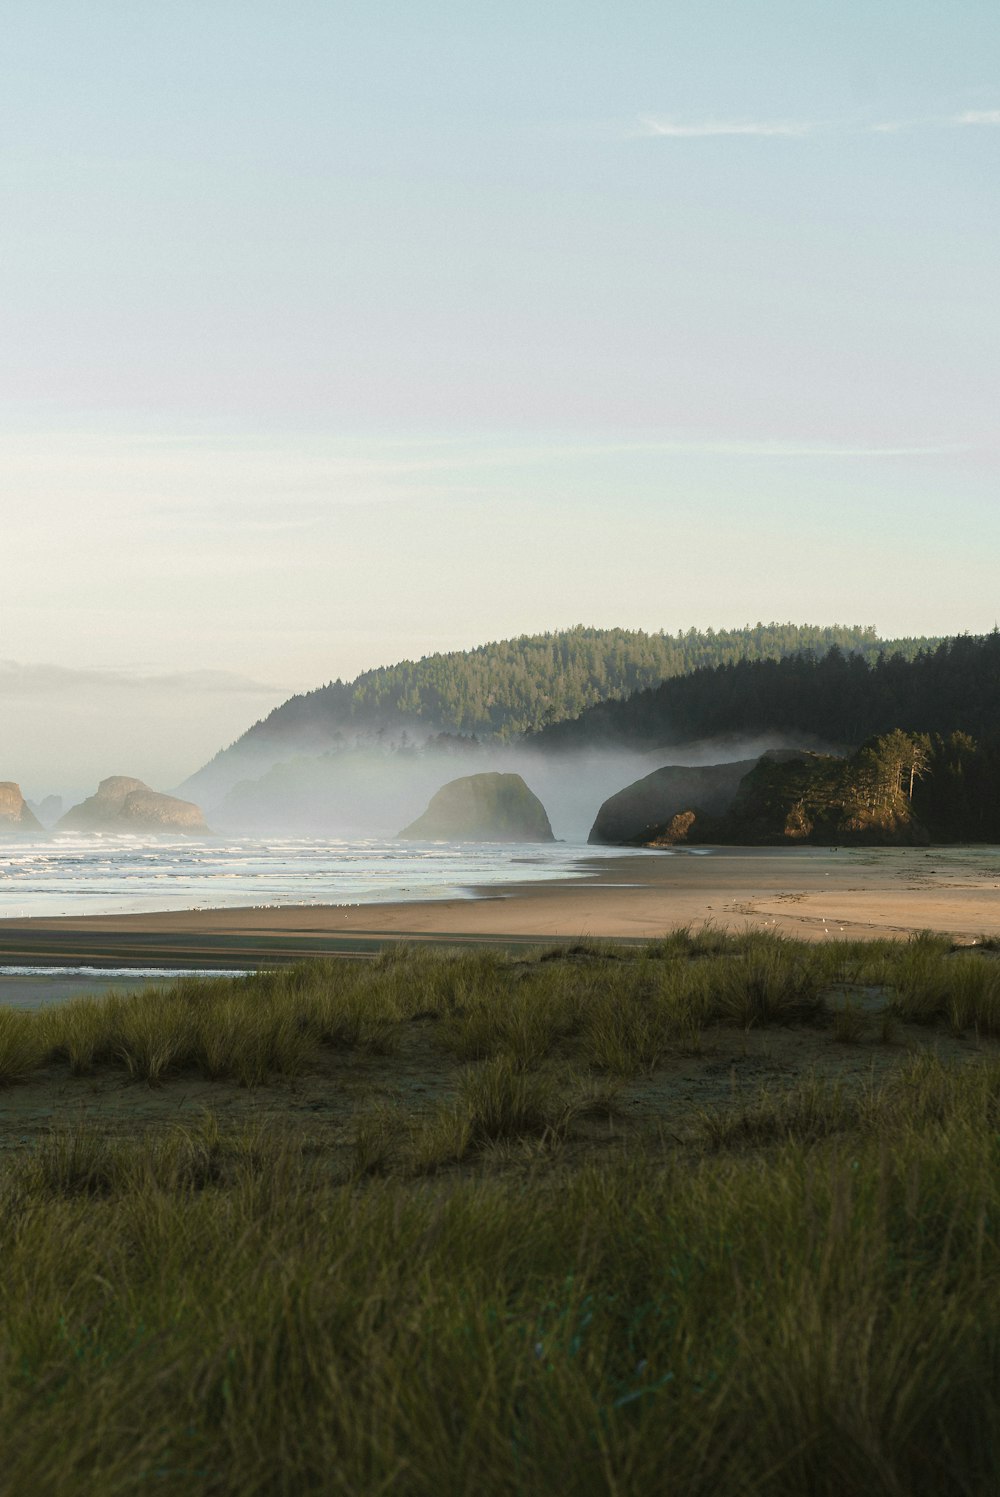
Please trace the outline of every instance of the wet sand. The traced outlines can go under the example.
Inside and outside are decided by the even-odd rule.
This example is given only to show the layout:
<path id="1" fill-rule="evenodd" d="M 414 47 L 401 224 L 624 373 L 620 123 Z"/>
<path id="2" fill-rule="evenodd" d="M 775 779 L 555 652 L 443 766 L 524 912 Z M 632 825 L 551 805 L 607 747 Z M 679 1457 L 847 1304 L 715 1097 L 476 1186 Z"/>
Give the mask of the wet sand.
<path id="1" fill-rule="evenodd" d="M 1000 848 L 950 847 L 942 849 L 721 849 L 583 861 L 589 876 L 478 891 L 483 897 L 397 904 L 255 908 L 123 915 L 0 920 L 0 1001 L 31 991 L 43 1001 L 65 991 L 64 979 L 2 977 L 4 965 L 229 969 L 272 965 L 305 957 L 373 954 L 390 941 L 473 942 L 510 945 L 585 938 L 648 939 L 682 924 L 741 929 L 751 923 L 804 939 L 900 937 L 926 927 L 968 942 L 1000 934 Z M 74 989 L 108 985 L 95 977 Z"/>

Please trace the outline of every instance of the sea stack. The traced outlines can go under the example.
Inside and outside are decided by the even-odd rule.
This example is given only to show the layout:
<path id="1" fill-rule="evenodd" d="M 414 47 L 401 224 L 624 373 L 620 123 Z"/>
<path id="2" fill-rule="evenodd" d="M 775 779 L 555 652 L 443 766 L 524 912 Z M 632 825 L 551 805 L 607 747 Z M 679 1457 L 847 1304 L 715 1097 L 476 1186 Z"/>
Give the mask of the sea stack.
<path id="1" fill-rule="evenodd" d="M 34 836 L 43 834 L 44 829 L 25 801 L 18 784 L 14 782 L 0 782 L 0 836 Z"/>
<path id="2" fill-rule="evenodd" d="M 141 780 L 124 776 L 113 776 L 101 781 L 96 794 L 72 808 L 57 824 L 60 831 L 158 833 L 204 834 L 208 831 L 201 809 L 193 803 L 153 791 Z"/>
<path id="3" fill-rule="evenodd" d="M 549 842 L 555 841 L 545 808 L 518 773 L 487 772 L 458 778 L 447 783 L 433 796 L 425 813 L 399 834 L 401 838 L 413 840 Z"/>
<path id="4" fill-rule="evenodd" d="M 668 845 L 686 839 L 700 816 L 720 816 L 731 808 L 742 779 L 759 761 L 751 759 L 701 767 L 668 765 L 633 783 L 606 800 L 600 808 L 588 838 L 588 843 L 600 845 Z"/>

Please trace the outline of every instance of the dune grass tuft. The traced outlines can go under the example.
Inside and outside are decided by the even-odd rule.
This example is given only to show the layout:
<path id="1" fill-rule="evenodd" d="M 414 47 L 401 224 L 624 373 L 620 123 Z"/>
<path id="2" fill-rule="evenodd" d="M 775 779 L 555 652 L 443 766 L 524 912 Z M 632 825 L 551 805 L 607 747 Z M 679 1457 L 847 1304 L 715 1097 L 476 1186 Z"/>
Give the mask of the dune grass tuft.
<path id="1" fill-rule="evenodd" d="M 416 1170 L 429 1171 L 461 1161 L 493 1144 L 534 1139 L 553 1143 L 563 1135 L 574 1111 L 550 1076 L 524 1070 L 513 1058 L 503 1055 L 466 1070 L 460 1080 L 456 1098 L 442 1104 L 416 1127 L 410 1145 L 409 1161 Z"/>
<path id="2" fill-rule="evenodd" d="M 863 1105 L 858 1097 L 808 1074 L 786 1089 L 766 1087 L 749 1099 L 735 1098 L 731 1107 L 702 1113 L 700 1120 L 706 1141 L 713 1149 L 728 1149 L 744 1145 L 758 1146 L 790 1141 L 810 1143 L 859 1125 Z"/>
<path id="3" fill-rule="evenodd" d="M 868 1021 L 863 1011 L 846 998 L 833 1007 L 833 1032 L 835 1040 L 844 1044 L 858 1044 L 868 1032 Z"/>
<path id="4" fill-rule="evenodd" d="M 75 1000 L 37 1013 L 0 1015 L 0 1086 L 22 1080 L 46 1064 L 65 1064 L 74 1076 L 112 1067 L 136 1082 L 159 1087 L 178 1075 L 193 1074 L 254 1088 L 276 1078 L 295 1078 L 317 1065 L 322 1054 L 392 1057 L 401 1047 L 406 1025 L 425 1023 L 429 1045 L 458 1062 L 475 1064 L 502 1059 L 527 1072 L 566 1062 L 622 1077 L 652 1073 L 671 1057 L 700 1052 L 711 1029 L 731 1025 L 747 1030 L 827 1019 L 837 1040 L 859 1044 L 871 1035 L 854 990 L 885 993 L 890 1011 L 881 1024 L 920 1023 L 985 1038 L 1000 1036 L 1000 963 L 979 949 L 954 949 L 946 938 L 924 934 L 909 941 L 798 943 L 752 927 L 734 934 L 707 927 L 694 934 L 683 928 L 642 946 L 580 943 L 514 957 L 490 950 L 388 949 L 368 963 L 317 961 L 237 979 L 189 979 L 136 993 Z"/>
<path id="5" fill-rule="evenodd" d="M 16 1010 L 0 1009 L 0 1085 L 7 1085 L 25 1078 L 44 1063 L 46 1050 L 44 1038 L 34 1016 Z"/>
<path id="6" fill-rule="evenodd" d="M 811 952 L 790 950 L 780 938 L 775 937 L 752 946 L 736 957 L 719 973 L 718 1014 L 728 1021 L 746 1028 L 813 1017 L 819 1007 L 820 973 Z"/>

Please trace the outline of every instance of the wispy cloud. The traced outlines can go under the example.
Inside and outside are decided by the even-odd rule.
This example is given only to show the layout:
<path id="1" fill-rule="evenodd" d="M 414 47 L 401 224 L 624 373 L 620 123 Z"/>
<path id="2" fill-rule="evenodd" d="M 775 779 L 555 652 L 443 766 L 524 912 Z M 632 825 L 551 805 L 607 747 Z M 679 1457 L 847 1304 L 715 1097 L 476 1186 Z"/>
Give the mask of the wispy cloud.
<path id="1" fill-rule="evenodd" d="M 469 468 L 500 468 L 589 461 L 596 457 L 654 456 L 666 458 L 743 458 L 755 460 L 782 459 L 867 459 L 945 457 L 965 454 L 971 450 L 966 444 L 943 443 L 912 445 L 820 442 L 775 438 L 706 437 L 693 439 L 635 440 L 482 448 L 468 456 Z"/>
<path id="2" fill-rule="evenodd" d="M 0 659 L 0 697 L 64 694 L 83 689 L 89 692 L 135 690 L 227 695 L 231 694 L 272 697 L 284 690 L 237 673 L 210 669 L 156 674 L 137 670 L 73 668 L 52 663 L 26 663 Z"/>
<path id="3" fill-rule="evenodd" d="M 637 136 L 689 139 L 716 137 L 801 137 L 811 134 L 819 127 L 815 122 L 799 121 L 764 121 L 712 120 L 687 123 L 653 117 L 644 117 L 633 133 Z"/>
<path id="4" fill-rule="evenodd" d="M 716 456 L 767 459 L 771 458 L 822 459 L 839 458 L 852 459 L 949 456 L 965 452 L 969 449 L 961 445 L 879 446 L 820 444 L 778 440 L 720 440 L 634 443 L 609 446 L 589 452 L 603 451 L 609 453 L 646 452 L 682 456 Z"/>
<path id="5" fill-rule="evenodd" d="M 956 114 L 881 121 L 867 127 L 872 133 L 894 133 L 917 129 L 941 128 L 948 129 L 967 126 L 1000 126 L 1000 109 L 968 110 Z"/>
<path id="6" fill-rule="evenodd" d="M 952 117 L 951 123 L 958 126 L 1000 126 L 1000 108 L 990 110 L 973 110 L 964 112 Z"/>
<path id="7" fill-rule="evenodd" d="M 802 120 L 756 120 L 712 119 L 697 121 L 682 121 L 650 115 L 644 116 L 624 132 L 628 138 L 659 138 L 685 140 L 727 137 L 804 138 L 821 134 L 894 134 L 917 129 L 945 129 L 959 127 L 1000 127 L 1000 109 L 965 110 L 957 114 L 888 119 L 875 121 L 854 119 L 816 121 Z"/>

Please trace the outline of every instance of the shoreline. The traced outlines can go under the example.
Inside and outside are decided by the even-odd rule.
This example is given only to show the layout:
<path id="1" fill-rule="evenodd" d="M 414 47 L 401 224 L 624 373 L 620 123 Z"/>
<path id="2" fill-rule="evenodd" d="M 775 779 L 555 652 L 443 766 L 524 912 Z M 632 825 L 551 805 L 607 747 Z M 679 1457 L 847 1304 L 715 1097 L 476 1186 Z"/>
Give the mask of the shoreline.
<path id="1" fill-rule="evenodd" d="M 732 930 L 755 924 L 801 940 L 901 938 L 926 927 L 971 944 L 984 935 L 1000 935 L 1000 848 L 959 846 L 935 849 L 859 848 L 717 848 L 698 855 L 580 858 L 586 876 L 477 888 L 475 897 L 354 905 L 286 905 L 125 914 L 0 919 L 0 1002 L 16 982 L 31 983 L 38 979 L 2 975 L 13 966 L 221 969 L 274 965 L 317 956 L 365 957 L 396 941 L 517 945 L 589 939 L 651 940 L 678 926 L 712 924 Z"/>

